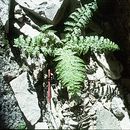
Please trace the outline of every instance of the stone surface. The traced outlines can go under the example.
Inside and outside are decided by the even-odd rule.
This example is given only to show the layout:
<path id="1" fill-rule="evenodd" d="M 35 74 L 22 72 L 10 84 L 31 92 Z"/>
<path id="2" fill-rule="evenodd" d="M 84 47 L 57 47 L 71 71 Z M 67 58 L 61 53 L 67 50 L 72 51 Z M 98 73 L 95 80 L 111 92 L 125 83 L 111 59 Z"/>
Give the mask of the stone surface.
<path id="1" fill-rule="evenodd" d="M 125 117 L 120 121 L 120 125 L 122 129 L 122 130 L 129 129 L 130 129 L 130 119 L 127 111 L 124 111 L 124 113 Z"/>
<path id="2" fill-rule="evenodd" d="M 6 83 L 7 82 L 9 81 L 8 78 L 10 78 L 10 75 L 9 77 L 7 76 L 6 82 L 5 83 L 5 80 L 3 76 L 5 76 L 5 73 L 8 75 L 6 72 L 12 72 L 17 70 L 18 64 L 17 66 L 15 61 L 14 63 L 11 59 L 10 61 L 10 54 L 8 58 L 6 58 L 7 54 L 7 50 L 4 49 L 0 47 L 0 51 L 2 52 L 0 55 L 0 129 L 19 129 L 22 123 L 22 126 L 26 127 L 26 125 L 23 119 L 22 114 L 20 110 L 15 97 L 14 98 L 14 94 L 9 84 Z M 9 49 L 8 52 L 9 54 Z M 12 75 L 11 77 L 12 78 Z"/>
<path id="3" fill-rule="evenodd" d="M 97 120 L 96 129 L 102 130 L 100 129 L 114 129 L 112 130 L 116 129 L 121 130 L 119 122 L 115 116 L 109 111 L 104 108 L 103 108 L 99 110 L 98 109 L 96 114 L 97 116 Z"/>
<path id="4" fill-rule="evenodd" d="M 28 72 L 25 72 L 23 73 L 18 77 L 10 82 L 10 84 L 13 90 L 18 103 L 21 110 L 26 118 L 31 124 L 32 125 L 34 125 L 39 119 L 41 115 L 39 106 L 38 105 L 37 95 L 36 92 L 32 91 L 32 88 L 31 87 L 33 86 L 31 77 L 26 73 Z"/>
<path id="5" fill-rule="evenodd" d="M 100 55 L 96 53 L 95 54 L 95 55 L 99 64 L 103 69 L 106 75 L 110 78 L 114 80 L 116 80 L 120 78 L 121 78 L 121 74 L 123 70 L 123 68 L 119 61 L 117 61 L 117 60 L 113 55 L 109 55 L 101 54 Z"/>
<path id="6" fill-rule="evenodd" d="M 89 65 L 88 64 L 86 68 L 87 70 L 87 76 L 89 80 L 99 80 L 104 78 L 105 76 L 104 72 L 102 68 L 103 67 L 101 67 L 96 63 L 98 62 L 95 62 L 90 56 L 90 60 Z"/>
<path id="7" fill-rule="evenodd" d="M 17 3 L 22 6 L 32 10 L 37 13 L 44 17 L 46 17 L 51 20 L 53 20 L 53 19 L 55 16 L 63 1 L 64 0 L 59 1 L 61 0 L 48 0 L 50 1 L 46 0 L 36 0 L 38 1 L 34 0 L 27 0 L 29 1 L 25 0 L 20 1 L 22 0 L 16 0 Z"/>
<path id="8" fill-rule="evenodd" d="M 33 29 L 30 25 L 26 24 L 20 29 L 21 32 L 28 36 L 32 37 L 32 38 L 40 34 L 40 32 L 35 29 Z"/>
<path id="9" fill-rule="evenodd" d="M 9 16 L 8 10 L 9 0 L 0 0 L 0 18 L 2 22 L 3 25 L 5 25 L 5 24 L 8 19 L 8 14 Z"/>
<path id="10" fill-rule="evenodd" d="M 41 129 L 48 129 L 48 124 L 45 122 L 38 122 L 35 126 L 35 128 L 36 130 Z"/>
<path id="11" fill-rule="evenodd" d="M 123 108 L 125 108 L 123 101 L 122 102 L 121 98 L 117 97 L 114 97 L 112 100 L 111 107 L 112 111 L 117 118 L 121 120 L 125 117 L 123 116 L 125 116 L 123 110 L 124 112 Z"/>

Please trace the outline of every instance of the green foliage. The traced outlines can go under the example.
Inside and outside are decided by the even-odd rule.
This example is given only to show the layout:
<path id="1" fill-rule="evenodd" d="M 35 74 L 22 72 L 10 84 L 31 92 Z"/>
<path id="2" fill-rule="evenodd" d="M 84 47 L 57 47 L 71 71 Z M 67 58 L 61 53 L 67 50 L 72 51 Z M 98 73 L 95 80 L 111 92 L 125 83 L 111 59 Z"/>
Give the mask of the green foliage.
<path id="1" fill-rule="evenodd" d="M 80 91 L 81 86 L 82 87 L 85 77 L 85 64 L 82 59 L 81 60 L 78 56 L 74 55 L 77 53 L 70 51 L 72 50 L 68 49 L 67 50 L 63 48 L 64 49 L 58 49 L 56 53 L 57 59 L 56 57 L 54 61 L 56 61 L 58 63 L 56 67 L 56 72 L 58 76 L 58 80 L 60 81 L 62 85 L 67 87 L 69 92 L 69 94 L 74 96 L 76 94 L 77 96 Z"/>
<path id="2" fill-rule="evenodd" d="M 73 51 L 78 53 L 78 55 L 85 54 L 87 54 L 88 50 L 92 51 L 90 52 L 105 53 L 109 53 L 119 49 L 118 46 L 119 45 L 117 45 L 113 42 L 111 41 L 107 38 L 96 36 L 88 36 L 90 37 L 86 36 L 87 37 L 79 36 L 79 37 L 72 35 L 74 36 L 71 36 L 66 45 L 66 48 L 71 49 Z"/>
<path id="3" fill-rule="evenodd" d="M 26 124 L 24 123 L 19 123 L 17 127 L 17 129 L 21 130 L 25 130 L 26 128 Z"/>
<path id="4" fill-rule="evenodd" d="M 88 4 L 87 4 L 80 8 L 76 9 L 77 10 L 70 15 L 68 20 L 64 23 L 65 25 L 65 32 L 68 33 L 80 34 L 82 29 L 83 28 L 87 26 L 88 23 L 89 25 L 89 21 L 90 22 L 93 15 L 93 11 L 96 11 L 97 7 L 97 6 L 96 2 L 92 2 Z"/>
<path id="5" fill-rule="evenodd" d="M 14 40 L 15 46 L 21 48 L 22 50 L 26 55 L 27 56 L 35 56 L 42 52 L 45 56 L 49 55 L 53 56 L 54 53 L 52 52 L 55 50 L 56 46 L 57 48 L 62 46 L 60 39 L 55 35 L 53 30 L 48 30 L 49 27 L 52 27 L 47 25 L 46 26 L 42 26 L 41 29 L 42 32 L 37 36 L 36 36 L 33 38 L 29 37 L 29 36 L 26 38 L 25 39 L 23 35 L 20 35 L 20 37 Z"/>
<path id="6" fill-rule="evenodd" d="M 73 97 L 78 96 L 81 90 L 85 77 L 85 64 L 83 60 L 80 57 L 81 54 L 84 55 L 88 53 L 88 51 L 100 53 L 107 53 L 112 52 L 119 49 L 118 46 L 107 38 L 96 36 L 89 36 L 83 37 L 81 34 L 82 29 L 89 23 L 93 15 L 93 12 L 96 11 L 97 7 L 96 1 L 91 3 L 87 4 L 80 8 L 76 9 L 76 11 L 71 14 L 67 22 L 65 22 L 65 27 L 64 34 L 65 32 L 65 37 L 64 39 L 60 39 L 59 37 L 55 35 L 55 31 L 54 31 L 50 29 L 52 25 L 46 25 L 41 27 L 40 29 L 41 33 L 37 36 L 33 38 L 28 37 L 26 38 L 22 35 L 17 39 L 15 39 L 15 46 L 21 48 L 22 52 L 26 53 L 26 55 L 35 56 L 39 54 L 39 53 L 43 53 L 46 56 L 52 56 L 57 64 L 56 67 L 56 71 L 58 79 L 61 83 L 63 87 L 67 87 L 69 94 Z"/>

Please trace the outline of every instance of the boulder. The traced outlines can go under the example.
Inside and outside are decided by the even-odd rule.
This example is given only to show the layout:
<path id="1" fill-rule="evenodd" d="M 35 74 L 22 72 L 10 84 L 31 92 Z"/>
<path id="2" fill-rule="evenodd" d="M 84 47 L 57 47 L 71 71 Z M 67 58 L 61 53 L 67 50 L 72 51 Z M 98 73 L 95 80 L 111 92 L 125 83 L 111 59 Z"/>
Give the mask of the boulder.
<path id="1" fill-rule="evenodd" d="M 2 23 L 2 25 L 5 25 L 8 19 L 9 14 L 8 11 L 9 0 L 0 0 L 0 19 Z"/>
<path id="2" fill-rule="evenodd" d="M 18 104 L 20 108 L 27 120 L 28 121 L 33 125 L 40 119 L 41 115 L 41 111 L 38 105 L 37 93 L 34 90 L 32 82 L 33 82 L 31 76 L 26 72 L 23 73 L 15 79 L 10 82 L 10 84 L 14 92 L 14 94 L 18 103 Z"/>
<path id="3" fill-rule="evenodd" d="M 41 129 L 48 129 L 48 124 L 45 122 L 38 122 L 35 126 L 35 128 L 36 130 Z"/>
<path id="4" fill-rule="evenodd" d="M 102 67 L 101 67 L 91 58 L 90 57 L 90 62 L 88 66 L 87 67 L 87 76 L 89 80 L 96 80 L 96 81 L 101 79 L 105 77 L 104 71 L 103 71 Z"/>
<path id="5" fill-rule="evenodd" d="M 96 129 L 102 130 L 101 129 L 103 130 L 104 129 L 114 129 L 112 130 L 116 129 L 121 130 L 121 128 L 118 120 L 111 112 L 106 109 L 102 107 L 103 108 L 99 110 L 99 108 L 97 111 L 96 116 L 97 114 L 97 118 Z"/>
<path id="6" fill-rule="evenodd" d="M 123 119 L 120 121 L 120 125 L 122 129 L 122 130 L 125 129 L 123 130 L 127 129 L 130 129 L 130 119 L 127 111 L 124 111 L 124 115 L 125 115 Z"/>
<path id="7" fill-rule="evenodd" d="M 121 98 L 117 97 L 115 97 L 112 99 L 111 108 L 111 109 L 114 115 L 120 120 L 122 120 L 124 117 L 125 116 L 123 111 L 125 110 L 123 110 L 125 107 L 123 101 L 122 102 Z"/>
<path id="8" fill-rule="evenodd" d="M 46 0 L 36 0 L 38 1 L 34 0 L 27 0 L 29 1 L 25 0 L 20 1 L 22 0 L 16 0 L 16 1 L 24 10 L 24 11 L 30 15 L 33 14 L 31 15 L 35 15 L 35 18 L 36 16 L 37 18 L 36 13 L 42 17 L 45 17 L 52 21 L 53 21 L 54 18 L 59 8 L 60 8 L 63 1 L 64 0 L 59 1 L 61 0 L 48 0 L 50 1 Z"/>
<path id="9" fill-rule="evenodd" d="M 114 80 L 117 80 L 121 78 L 121 74 L 123 70 L 123 68 L 121 64 L 114 56 L 115 55 L 110 54 L 106 55 L 103 53 L 104 54 L 99 54 L 95 53 L 95 55 L 99 65 L 102 67 L 106 75 L 110 78 Z"/>

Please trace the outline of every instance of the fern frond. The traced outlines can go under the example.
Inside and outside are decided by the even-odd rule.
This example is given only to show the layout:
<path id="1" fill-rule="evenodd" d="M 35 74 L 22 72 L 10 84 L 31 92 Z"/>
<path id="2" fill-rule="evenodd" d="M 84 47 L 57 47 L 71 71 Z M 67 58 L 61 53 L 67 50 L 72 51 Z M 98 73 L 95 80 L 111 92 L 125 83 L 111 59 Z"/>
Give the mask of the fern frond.
<path id="1" fill-rule="evenodd" d="M 118 45 L 113 42 L 107 38 L 105 38 L 102 36 L 103 37 L 95 36 L 89 36 L 91 37 L 87 37 L 86 36 L 85 41 L 84 43 L 89 45 L 89 47 L 93 53 L 93 50 L 95 52 L 102 53 L 106 53 L 113 52 L 119 49 Z"/>
<path id="2" fill-rule="evenodd" d="M 73 97 L 74 95 L 78 95 L 78 93 L 80 93 L 81 88 L 85 78 L 85 65 L 82 59 L 81 59 L 75 55 L 75 52 L 73 52 L 70 50 L 69 49 L 67 50 L 63 48 L 64 49 L 58 49 L 56 53 L 56 58 L 53 60 L 57 62 L 56 71 L 56 72 L 58 76 L 58 80 L 60 80 L 62 85 L 66 87 L 67 87 L 69 94 Z"/>
<path id="3" fill-rule="evenodd" d="M 51 55 L 52 57 L 54 49 L 57 48 L 61 47 L 63 46 L 61 41 L 58 36 L 55 35 L 53 30 L 49 30 L 47 29 L 51 27 L 51 25 L 47 25 L 45 26 L 46 25 L 42 26 L 41 31 L 44 31 L 44 33 L 42 32 L 37 36 L 36 36 L 33 38 L 29 37 L 29 35 L 26 39 L 23 35 L 18 36 L 20 37 L 14 40 L 15 45 L 14 46 L 21 48 L 22 51 L 28 55 L 32 56 L 36 56 L 37 55 L 41 52 L 46 56 L 47 55 Z"/>
<path id="4" fill-rule="evenodd" d="M 65 25 L 65 32 L 70 33 L 72 33 L 74 30 L 74 28 L 80 28 L 80 30 L 87 25 L 90 21 L 92 17 L 93 13 L 92 11 L 95 11 L 97 8 L 97 4 L 96 2 L 92 2 L 92 3 L 87 4 L 80 8 L 77 8 L 75 12 L 72 13 L 69 17 L 68 21 L 64 23 Z"/>
<path id="5" fill-rule="evenodd" d="M 111 41 L 107 38 L 96 36 L 88 36 L 90 37 L 86 36 L 87 37 L 79 36 L 80 37 L 75 36 L 73 36 L 73 34 L 67 42 L 65 48 L 67 49 L 71 49 L 73 52 L 77 52 L 78 55 L 85 54 L 87 54 L 88 50 L 92 51 L 90 52 L 105 53 L 114 52 L 114 51 L 119 49 L 118 45 Z"/>

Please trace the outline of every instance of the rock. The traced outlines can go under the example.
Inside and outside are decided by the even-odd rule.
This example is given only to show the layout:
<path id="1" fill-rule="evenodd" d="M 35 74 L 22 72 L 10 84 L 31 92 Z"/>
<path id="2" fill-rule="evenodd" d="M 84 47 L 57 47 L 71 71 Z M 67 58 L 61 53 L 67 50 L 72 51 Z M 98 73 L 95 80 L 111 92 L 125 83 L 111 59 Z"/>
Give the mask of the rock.
<path id="1" fill-rule="evenodd" d="M 78 102 L 74 100 L 72 100 L 69 104 L 70 109 L 71 108 L 79 104 L 78 103 Z"/>
<path id="2" fill-rule="evenodd" d="M 40 15 L 40 16 L 45 17 L 51 20 L 51 21 L 53 20 L 55 16 L 63 1 L 57 0 L 49 0 L 51 1 L 45 0 L 36 0 L 38 1 L 32 0 L 27 0 L 29 1 L 24 0 L 20 1 L 21 0 L 16 0 L 16 1 L 20 6 L 24 7 L 25 11 L 28 11 L 25 9 L 30 9 L 30 10 L 32 13 L 32 15 L 36 13 L 33 12 L 35 12 Z"/>
<path id="3" fill-rule="evenodd" d="M 89 104 L 89 98 L 87 98 L 89 97 L 85 98 L 83 103 L 84 105 L 85 106 Z"/>
<path id="4" fill-rule="evenodd" d="M 120 121 L 120 125 L 122 129 L 122 130 L 125 129 L 130 129 L 130 119 L 128 114 L 125 110 L 124 115 L 126 116 Z"/>
<path id="5" fill-rule="evenodd" d="M 125 116 L 123 110 L 124 112 L 123 108 L 125 108 L 125 107 L 122 100 L 120 100 L 122 99 L 118 97 L 114 97 L 112 100 L 111 107 L 111 109 L 113 113 L 118 119 L 122 120 L 124 117 Z"/>
<path id="6" fill-rule="evenodd" d="M 3 25 L 5 25 L 8 19 L 9 14 L 8 11 L 9 0 L 1 0 L 0 3 L 0 18 L 2 22 Z"/>
<path id="7" fill-rule="evenodd" d="M 90 58 L 90 62 L 87 69 L 87 76 L 89 80 L 99 80 L 105 77 L 105 75 L 103 69 L 95 62 L 94 62 L 92 58 Z"/>
<path id="8" fill-rule="evenodd" d="M 31 37 L 32 38 L 40 34 L 40 32 L 35 29 L 34 29 L 29 25 L 25 23 L 25 25 L 19 30 L 26 35 Z"/>
<path id="9" fill-rule="evenodd" d="M 100 55 L 96 53 L 95 54 L 95 55 L 99 64 L 103 69 L 106 75 L 110 78 L 114 80 L 118 80 L 121 76 L 122 70 L 123 72 L 123 68 L 122 65 L 118 62 L 120 61 L 116 61 L 118 60 L 113 56 L 115 55 L 112 55 L 108 54 L 110 55 L 100 54 Z"/>
<path id="10" fill-rule="evenodd" d="M 69 124 L 72 126 L 77 126 L 78 124 L 78 122 L 71 119 L 69 119 Z"/>
<path id="11" fill-rule="evenodd" d="M 64 103 L 64 105 L 62 107 L 63 110 L 69 109 L 70 108 L 68 104 L 66 103 Z"/>
<path id="12" fill-rule="evenodd" d="M 35 128 L 36 130 L 41 129 L 49 129 L 47 123 L 45 122 L 38 122 L 35 126 Z"/>
<path id="13" fill-rule="evenodd" d="M 38 101 L 36 92 L 32 91 L 32 85 L 33 87 L 31 76 L 26 72 L 23 73 L 18 77 L 10 82 L 10 84 L 13 90 L 18 103 L 21 110 L 26 118 L 31 124 L 32 125 L 33 125 L 39 120 L 41 116 L 41 112 L 39 111 L 41 111 L 38 105 Z"/>
<path id="14" fill-rule="evenodd" d="M 116 129 L 120 130 L 121 129 L 120 126 L 119 122 L 115 116 L 109 111 L 104 108 L 100 109 L 101 110 L 98 109 L 96 114 L 97 116 L 97 120 L 96 129 L 100 129 L 98 130 L 105 129 L 114 129 L 112 130 Z"/>
<path id="15" fill-rule="evenodd" d="M 5 81 L 8 83 L 15 78 L 16 78 L 17 73 L 14 71 L 15 72 L 6 71 L 8 72 L 3 72 L 2 74 Z"/>
<path id="16" fill-rule="evenodd" d="M 88 79 L 91 80 L 99 80 L 105 77 L 105 75 L 103 70 L 99 65 L 95 73 L 91 74 L 87 74 Z"/>

